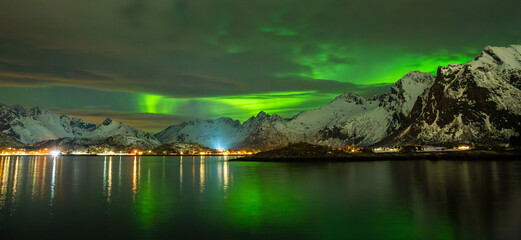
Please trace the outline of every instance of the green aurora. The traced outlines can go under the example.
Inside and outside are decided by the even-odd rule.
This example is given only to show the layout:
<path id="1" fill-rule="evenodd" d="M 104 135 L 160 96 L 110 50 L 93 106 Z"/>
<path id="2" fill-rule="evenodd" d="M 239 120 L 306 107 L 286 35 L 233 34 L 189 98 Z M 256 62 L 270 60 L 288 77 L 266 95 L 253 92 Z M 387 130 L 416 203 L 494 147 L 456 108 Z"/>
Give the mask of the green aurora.
<path id="1" fill-rule="evenodd" d="M 299 112 L 326 104 L 345 91 L 340 88 L 338 92 L 328 93 L 320 93 L 312 91 L 270 92 L 264 93 L 198 98 L 177 98 L 152 94 L 139 94 L 139 112 L 146 113 L 180 115 L 190 111 L 195 112 L 199 111 L 206 117 L 217 117 L 226 116 L 243 121 L 261 111 L 271 114 L 277 113 L 285 117 L 290 117 Z M 472 60 L 476 53 L 469 50 L 467 54 L 450 54 L 446 51 L 441 51 L 431 56 L 410 53 L 383 64 L 384 68 L 371 70 L 367 74 L 362 73 L 354 79 L 362 79 L 366 88 L 374 85 L 389 85 L 395 82 L 402 76 L 411 71 L 420 71 L 435 74 L 438 66 L 444 66 L 455 63 L 464 64 Z M 342 80 L 349 76 L 356 76 L 358 69 L 343 63 L 332 63 L 330 59 L 343 58 L 337 51 L 333 51 L 328 45 L 323 45 L 324 52 L 313 56 L 302 56 L 294 60 L 299 63 L 310 68 L 312 72 L 298 73 L 301 77 L 316 79 L 327 79 Z M 363 90 L 357 92 L 363 94 Z M 192 105 L 195 109 L 190 110 Z"/>
<path id="2" fill-rule="evenodd" d="M 147 113 L 180 115 L 189 111 L 196 112 L 200 111 L 200 114 L 205 114 L 209 117 L 219 117 L 226 116 L 234 119 L 245 120 L 250 117 L 256 115 L 260 111 L 264 111 L 270 113 L 281 113 L 287 117 L 304 110 L 308 107 L 317 105 L 331 100 L 335 94 L 318 94 L 313 91 L 306 91 L 304 92 L 280 92 L 227 96 L 200 98 L 171 98 L 164 96 L 149 94 L 140 94 L 139 102 L 140 108 L 140 112 Z"/>

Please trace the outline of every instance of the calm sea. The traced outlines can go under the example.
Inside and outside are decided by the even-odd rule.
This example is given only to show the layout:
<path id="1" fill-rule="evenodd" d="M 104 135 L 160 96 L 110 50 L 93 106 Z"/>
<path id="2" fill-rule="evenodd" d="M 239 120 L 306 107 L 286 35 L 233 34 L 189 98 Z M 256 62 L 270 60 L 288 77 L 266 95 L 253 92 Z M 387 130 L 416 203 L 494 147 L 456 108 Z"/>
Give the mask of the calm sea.
<path id="1" fill-rule="evenodd" d="M 322 163 L 264 163 L 228 162 L 225 157 L 102 157 L 10 157 L 0 159 L 0 239 L 473 239 L 521 239 L 521 161 L 502 162 L 498 161 L 430 161 Z"/>

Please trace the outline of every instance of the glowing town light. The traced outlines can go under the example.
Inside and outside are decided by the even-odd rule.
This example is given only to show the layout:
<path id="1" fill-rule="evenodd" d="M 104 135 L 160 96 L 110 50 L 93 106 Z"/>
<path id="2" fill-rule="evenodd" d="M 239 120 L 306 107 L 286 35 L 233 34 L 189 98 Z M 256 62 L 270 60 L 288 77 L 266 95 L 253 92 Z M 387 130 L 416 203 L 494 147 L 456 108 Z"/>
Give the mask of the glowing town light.
<path id="1" fill-rule="evenodd" d="M 60 155 L 60 151 L 56 150 L 50 152 L 51 156 L 56 157 Z"/>
<path id="2" fill-rule="evenodd" d="M 459 146 L 458 149 L 461 150 L 465 151 L 466 150 L 470 150 L 470 146 Z"/>

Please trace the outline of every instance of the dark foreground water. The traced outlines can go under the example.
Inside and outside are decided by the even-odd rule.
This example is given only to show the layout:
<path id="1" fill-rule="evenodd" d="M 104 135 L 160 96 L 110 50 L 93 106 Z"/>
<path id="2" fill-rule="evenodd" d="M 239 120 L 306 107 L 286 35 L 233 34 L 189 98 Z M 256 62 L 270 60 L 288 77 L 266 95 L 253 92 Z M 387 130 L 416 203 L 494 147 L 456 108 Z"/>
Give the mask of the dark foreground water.
<path id="1" fill-rule="evenodd" d="M 268 239 L 521 239 L 521 162 L 451 162 L 443 161 L 365 162 L 310 164 L 228 162 L 222 157 L 119 157 L 2 157 L 0 161 L 0 239 L 142 239 Z"/>

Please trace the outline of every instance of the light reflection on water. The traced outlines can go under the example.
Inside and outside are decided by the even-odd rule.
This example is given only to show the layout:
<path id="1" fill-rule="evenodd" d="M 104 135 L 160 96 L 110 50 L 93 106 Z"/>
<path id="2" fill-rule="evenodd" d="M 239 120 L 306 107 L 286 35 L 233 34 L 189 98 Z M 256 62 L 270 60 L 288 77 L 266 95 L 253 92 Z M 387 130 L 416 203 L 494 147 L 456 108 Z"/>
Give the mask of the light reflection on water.
<path id="1" fill-rule="evenodd" d="M 484 162 L 433 162 L 427 161 L 300 164 L 227 162 L 228 157 L 138 157 L 57 157 L 8 156 L 0 158 L 0 239 L 44 237 L 61 238 L 128 238 L 155 239 L 179 237 L 223 239 L 268 238 L 334 239 L 343 238 L 366 239 L 521 239 L 521 162 Z"/>

